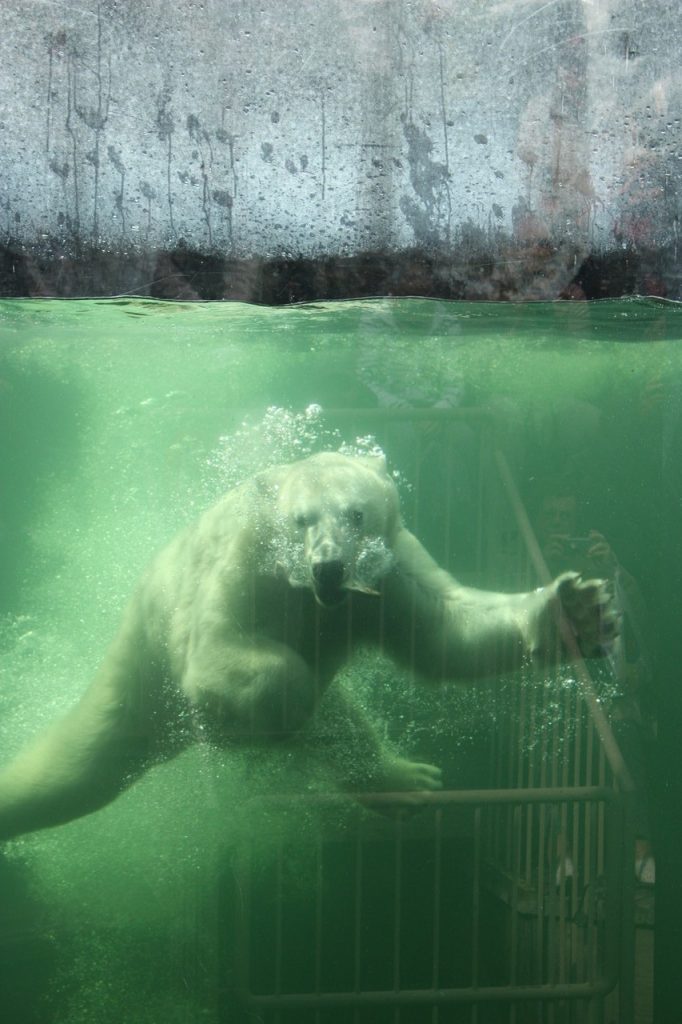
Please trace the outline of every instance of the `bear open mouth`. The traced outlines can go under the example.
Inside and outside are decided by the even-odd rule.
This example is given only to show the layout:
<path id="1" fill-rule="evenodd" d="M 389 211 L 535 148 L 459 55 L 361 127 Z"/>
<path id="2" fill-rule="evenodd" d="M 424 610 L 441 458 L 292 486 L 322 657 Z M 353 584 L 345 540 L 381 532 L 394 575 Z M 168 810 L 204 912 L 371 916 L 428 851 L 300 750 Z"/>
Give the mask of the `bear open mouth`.
<path id="1" fill-rule="evenodd" d="M 344 588 L 334 591 L 320 591 L 314 587 L 314 595 L 318 604 L 325 608 L 330 609 L 338 606 L 345 601 L 348 595 L 348 591 Z"/>
<path id="2" fill-rule="evenodd" d="M 312 582 L 314 595 L 319 604 L 325 607 L 333 607 L 341 603 L 347 597 L 347 590 L 345 584 L 345 565 L 339 561 L 317 562 L 312 568 Z"/>

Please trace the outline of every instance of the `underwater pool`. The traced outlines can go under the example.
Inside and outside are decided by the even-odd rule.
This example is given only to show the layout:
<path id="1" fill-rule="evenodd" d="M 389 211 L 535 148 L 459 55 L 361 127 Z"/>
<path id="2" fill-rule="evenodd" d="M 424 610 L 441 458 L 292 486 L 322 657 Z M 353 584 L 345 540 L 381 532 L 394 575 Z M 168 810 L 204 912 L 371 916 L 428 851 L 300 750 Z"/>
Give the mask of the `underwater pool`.
<path id="1" fill-rule="evenodd" d="M 612 578 L 627 629 L 621 664 L 590 666 L 598 702 L 612 723 L 638 790 L 633 826 L 642 860 L 654 846 L 660 768 L 654 752 L 666 696 L 674 681 L 678 624 L 673 591 L 682 563 L 678 518 L 682 499 L 682 308 L 657 300 L 489 305 L 414 299 L 381 299 L 277 308 L 121 299 L 77 301 L 6 300 L 0 303 L 0 547 L 0 747 L 3 765 L 36 733 L 77 701 L 102 658 L 130 592 L 154 553 L 224 493 L 260 471 L 322 451 L 385 454 L 402 503 L 403 518 L 441 566 L 469 585 L 504 591 L 529 590 L 543 583 L 538 551 L 553 574 L 568 569 Z M 200 742 L 174 760 L 153 769 L 109 806 L 74 822 L 12 840 L 1 853 L 0 881 L 6 913 L 0 970 L 11 1022 L 235 1021 L 228 967 L 241 940 L 233 928 L 242 877 L 235 866 L 246 843 L 256 866 L 248 882 L 259 919 L 248 923 L 253 985 L 270 993 L 388 991 L 507 985 L 520 979 L 481 962 L 469 973 L 470 949 L 500 927 L 500 912 L 467 857 L 478 836 L 465 811 L 448 824 L 448 856 L 462 859 L 453 879 L 433 890 L 423 878 L 432 937 L 448 919 L 447 938 L 398 954 L 425 910 L 416 900 L 368 902 L 362 918 L 344 913 L 358 854 L 318 854 L 328 828 L 337 837 L 356 827 L 351 799 L 315 800 L 335 787 L 309 750 L 288 746 L 219 749 Z M 515 770 L 513 784 L 555 786 L 609 781 L 589 765 L 563 692 L 581 679 L 567 670 L 545 671 L 542 683 L 559 688 L 526 725 L 518 727 L 517 678 L 473 687 L 414 690 L 408 674 L 361 653 L 342 673 L 386 741 L 406 755 L 442 765 L 447 791 L 505 788 L 512 776 L 489 776 L 497 735 L 517 721 L 504 749 L 510 759 L 529 758 L 535 767 Z M 305 1005 L 262 1008 L 263 1020 L 439 1020 L 564 1020 L 539 1013 L 529 992 L 517 1018 L 500 997 L 478 1018 L 471 994 L 452 1013 L 427 1002 L 400 1011 L 380 1000 L 369 1010 L 341 1002 L 328 1009 Z M 559 810 L 554 827 L 529 844 L 527 876 L 536 878 L 549 838 L 583 844 L 588 826 L 567 826 Z M 396 870 L 395 849 L 378 837 L 364 855 L 370 871 L 365 890 Z M 285 950 L 273 940 L 266 913 L 284 894 L 295 908 Z M 403 863 L 417 876 L 434 854 L 420 855 L 420 817 L 410 815 Z M 320 903 L 334 907 L 337 944 L 320 945 Z M 455 906 L 474 881 L 482 895 L 474 922 Z M 546 965 L 529 969 L 524 984 L 547 982 Z M 341 952 L 343 926 L 358 940 L 352 955 Z M 313 953 L 296 950 L 296 935 L 309 931 Z M 437 957 L 445 954 L 458 970 L 442 973 Z M 552 983 L 569 984 L 570 971 L 562 966 Z M 370 834 L 383 820 L 365 810 Z M 532 943 L 519 925 L 514 943 Z M 597 849 L 590 871 L 604 869 Z"/>

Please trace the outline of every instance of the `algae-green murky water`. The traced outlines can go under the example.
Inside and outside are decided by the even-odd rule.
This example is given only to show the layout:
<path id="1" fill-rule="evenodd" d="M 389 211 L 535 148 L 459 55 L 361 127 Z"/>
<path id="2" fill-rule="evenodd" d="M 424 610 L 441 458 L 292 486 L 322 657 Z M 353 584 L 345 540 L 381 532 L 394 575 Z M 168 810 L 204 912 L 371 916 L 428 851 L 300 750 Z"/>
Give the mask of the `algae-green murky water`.
<path id="1" fill-rule="evenodd" d="M 125 301 L 7 301 L 0 303 L 0 751 L 3 764 L 31 736 L 77 699 L 96 667 L 128 594 L 151 555 L 221 493 L 259 469 L 325 449 L 384 450 L 398 482 L 406 521 L 443 566 L 469 583 L 510 591 L 536 585 L 518 515 L 498 469 L 503 459 L 533 530 L 546 495 L 572 495 L 571 537 L 578 542 L 596 530 L 640 589 L 653 684 L 642 698 L 642 716 L 651 728 L 675 658 L 671 578 L 682 564 L 677 525 L 682 494 L 682 309 L 654 300 L 512 306 L 413 300 L 377 300 L 271 309 L 235 304 L 191 304 Z M 321 786 L 314 761 L 293 751 L 229 752 L 199 747 L 151 773 L 108 808 L 80 821 L 10 843 L 0 859 L 0 884 L 6 908 L 1 969 L 11 1022 L 226 1021 L 224 964 L 229 930 L 221 895 L 235 842 L 247 836 L 265 859 L 275 837 L 287 836 L 291 859 L 285 882 L 294 891 L 315 873 L 307 837 L 320 834 L 315 812 L 256 812 L 249 795 L 312 791 Z M 484 786 L 488 734 L 497 728 L 487 689 L 417 694 L 403 677 L 362 658 L 345 673 L 389 739 L 405 752 L 444 761 L 448 787 Z"/>

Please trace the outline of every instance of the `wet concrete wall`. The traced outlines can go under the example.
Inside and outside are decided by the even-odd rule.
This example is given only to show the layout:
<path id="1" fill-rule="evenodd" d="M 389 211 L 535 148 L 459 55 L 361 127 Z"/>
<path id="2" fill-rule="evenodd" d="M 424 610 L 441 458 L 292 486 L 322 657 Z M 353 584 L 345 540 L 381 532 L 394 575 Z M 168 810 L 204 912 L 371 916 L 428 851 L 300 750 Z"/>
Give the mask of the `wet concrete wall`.
<path id="1" fill-rule="evenodd" d="M 53 0 L 4 0 L 0 38 L 0 195 L 4 258 L 0 272 L 1 290 L 47 294 L 98 294 L 116 291 L 229 295 L 273 301 L 329 295 L 394 291 L 486 298 L 537 298 L 647 291 L 679 298 L 678 226 L 682 172 L 678 8 L 671 0 L 303 0 L 289 6 L 277 0 Z"/>

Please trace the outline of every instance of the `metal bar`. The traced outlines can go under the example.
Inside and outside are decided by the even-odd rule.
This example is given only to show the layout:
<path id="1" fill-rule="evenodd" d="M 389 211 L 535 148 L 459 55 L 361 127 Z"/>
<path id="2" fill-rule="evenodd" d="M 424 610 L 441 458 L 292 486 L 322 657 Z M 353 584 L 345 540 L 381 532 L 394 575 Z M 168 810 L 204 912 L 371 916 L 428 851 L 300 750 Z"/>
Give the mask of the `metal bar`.
<path id="1" fill-rule="evenodd" d="M 237 884 L 235 914 L 235 940 L 234 961 L 235 985 L 237 989 L 244 989 L 250 983 L 250 973 L 249 969 L 250 959 L 251 933 L 251 864 L 250 857 L 242 850 L 235 865 L 235 877 L 240 880 Z"/>
<path id="2" fill-rule="evenodd" d="M 275 922 L 275 993 L 279 994 L 281 990 L 282 970 L 283 935 L 283 892 L 282 877 L 283 873 L 282 858 L 282 844 L 280 840 L 277 848 L 276 869 Z"/>
<path id="3" fill-rule="evenodd" d="M 518 724 L 515 723 L 514 730 L 517 734 L 515 743 L 516 749 L 516 759 L 515 776 L 511 780 L 511 785 L 517 788 L 524 785 L 525 751 L 530 735 L 527 730 L 527 688 L 522 684 L 518 692 L 518 713 L 517 718 Z"/>
<path id="4" fill-rule="evenodd" d="M 492 789 L 446 790 L 420 793 L 420 805 L 431 806 L 458 804 L 465 806 L 474 804 L 532 804 L 569 802 L 575 800 L 582 802 L 609 801 L 618 802 L 618 793 L 606 786 L 563 787 L 535 787 L 519 789 Z M 298 803 L 328 805 L 340 804 L 347 806 L 352 793 L 304 793 L 281 794 L 256 798 L 260 804 L 271 801 L 280 806 L 287 803 L 294 805 Z M 360 793 L 363 804 L 405 804 L 405 794 L 401 792 L 369 793 Z M 414 808 L 414 804 L 410 802 L 409 807 Z"/>
<path id="5" fill-rule="evenodd" d="M 442 849 L 442 810 L 438 809 L 435 813 L 434 858 L 433 926 L 432 935 L 432 987 L 438 988 L 440 957 L 440 927 L 441 893 Z"/>
<path id="6" fill-rule="evenodd" d="M 515 749 L 520 746 L 520 737 L 517 733 L 516 724 L 514 720 L 515 716 L 512 715 L 510 719 L 510 727 L 508 731 L 507 744 L 508 742 L 506 774 L 507 772 L 506 785 L 513 787 L 514 783 L 513 778 L 515 755 Z M 506 840 L 505 847 L 508 851 L 511 847 L 511 822 L 507 816 L 506 827 Z"/>
<path id="7" fill-rule="evenodd" d="M 632 863 L 632 854 L 635 844 L 635 828 L 633 808 L 634 794 L 627 794 L 624 803 L 624 818 L 623 841 L 620 850 L 622 860 L 620 873 L 621 887 L 618 900 L 622 916 L 620 923 L 620 961 L 621 967 L 619 981 L 619 1024 L 633 1024 L 635 1001 L 634 983 L 635 963 L 635 920 L 634 916 L 635 894 L 635 876 Z"/>
<path id="8" fill-rule="evenodd" d="M 571 888 L 571 922 L 575 922 L 577 917 L 579 903 L 579 893 L 578 878 L 581 877 L 579 852 L 581 823 L 580 805 L 576 801 L 572 805 L 571 849 L 571 859 L 574 866 L 574 881 Z M 573 754 L 573 784 L 578 785 L 581 777 L 583 741 L 583 730 L 591 726 L 585 719 L 585 708 L 581 697 L 578 693 L 575 698 L 575 705 L 576 723 L 574 731 Z M 573 958 L 577 978 L 582 978 L 583 956 L 583 947 L 577 925 L 573 923 L 571 927 Z"/>
<path id="9" fill-rule="evenodd" d="M 363 868 L 361 824 L 359 822 L 355 842 L 355 890 L 354 913 L 354 991 L 358 992 L 360 988 L 362 955 L 361 954 L 362 908 L 362 890 Z"/>
<path id="10" fill-rule="evenodd" d="M 315 845 L 316 851 L 316 873 L 315 896 L 315 990 L 318 993 L 321 989 L 322 957 L 322 927 L 323 871 L 322 842 L 319 837 Z"/>
<path id="11" fill-rule="evenodd" d="M 361 949 L 363 873 L 362 821 L 359 821 L 355 836 L 355 858 L 354 925 L 354 950 L 353 983 L 355 993 L 360 992 L 361 980 L 362 948 Z M 359 1024 L 359 1010 L 357 1006 L 354 1010 L 354 1023 Z"/>
<path id="12" fill-rule="evenodd" d="M 584 808 L 583 855 L 583 878 L 588 902 L 592 891 L 592 864 L 591 859 L 592 841 L 592 818 L 589 805 L 585 803 Z M 593 723 L 588 721 L 588 738 L 586 756 L 586 767 L 587 779 L 591 780 L 593 776 L 593 759 L 596 731 Z M 584 961 L 589 972 L 591 961 L 589 943 L 589 938 L 584 947 Z"/>
<path id="13" fill-rule="evenodd" d="M 481 871 L 481 808 L 477 807 L 474 812 L 473 862 L 472 925 L 472 971 L 471 982 L 473 989 L 479 985 L 479 947 L 480 893 Z"/>
<path id="14" fill-rule="evenodd" d="M 536 925 L 536 948 L 535 952 L 538 984 L 543 984 L 544 962 L 544 934 L 545 912 L 545 866 L 547 853 L 546 838 L 546 803 L 540 806 L 538 814 L 538 829 L 539 833 L 538 850 L 538 867 Z"/>
<path id="15" fill-rule="evenodd" d="M 518 885 L 514 884 L 512 888 L 510 906 L 511 915 L 510 930 L 510 953 L 509 980 L 511 984 L 516 983 L 518 972 L 518 926 L 519 922 L 518 901 Z M 512 818 L 516 825 L 514 832 L 513 854 L 514 862 L 514 878 L 520 878 L 521 842 L 522 844 L 521 819 L 522 807 L 518 805 L 512 809 Z"/>
<path id="16" fill-rule="evenodd" d="M 617 941 L 607 946 L 604 964 L 605 975 L 614 977 L 618 975 L 620 948 L 622 937 L 621 919 L 626 911 L 625 894 L 624 890 L 634 885 L 634 870 L 626 879 L 623 871 L 625 855 L 624 842 L 609 844 L 604 877 L 606 888 L 606 916 L 614 920 L 614 929 L 618 936 Z M 626 807 L 622 803 L 610 805 L 607 810 L 607 821 L 606 826 L 610 835 L 626 835 L 628 824 Z"/>
<path id="17" fill-rule="evenodd" d="M 585 837 L 584 888 L 585 895 L 584 900 L 585 904 L 584 911 L 587 923 L 585 931 L 585 960 L 588 973 L 593 972 L 598 961 L 598 952 L 596 940 L 596 929 L 594 923 L 596 919 L 597 908 L 596 903 L 596 888 L 599 878 L 593 858 L 596 854 L 595 849 L 596 840 L 593 838 L 596 831 L 596 826 L 594 818 L 594 805 L 585 805 L 586 820 Z"/>
<path id="18" fill-rule="evenodd" d="M 526 848 L 525 879 L 530 882 L 533 868 L 532 857 L 532 838 L 535 825 L 534 809 L 532 805 L 527 808 L 528 829 L 526 839 Z M 530 708 L 529 736 L 535 737 L 537 732 L 537 717 L 538 691 L 536 687 L 531 693 Z M 536 779 L 536 745 L 532 742 L 528 762 L 528 787 L 532 787 Z"/>
<path id="19" fill-rule="evenodd" d="M 441 882 L 442 860 L 442 809 L 437 809 L 435 813 L 434 828 L 434 890 L 433 913 L 432 952 L 432 988 L 437 989 L 440 973 L 440 934 L 441 912 Z M 433 1007 L 431 1016 L 432 1024 L 438 1024 L 439 1016 L 439 1007 Z"/>
<path id="20" fill-rule="evenodd" d="M 523 1001 L 584 1000 L 607 994 L 613 989 L 615 983 L 612 979 L 604 978 L 592 984 L 588 983 L 505 987 L 458 988 L 403 990 L 374 990 L 357 993 L 346 992 L 274 994 L 255 995 L 250 993 L 241 993 L 242 1000 L 250 1006 L 265 1009 L 321 1009 L 346 1007 L 444 1005 L 457 1003 Z"/>
<path id="21" fill-rule="evenodd" d="M 395 851 L 394 874 L 394 919 L 393 942 L 393 986 L 395 991 L 399 991 L 400 987 L 401 935 L 401 923 L 402 915 L 401 898 L 402 876 L 402 822 L 399 818 L 395 824 Z"/>
<path id="22" fill-rule="evenodd" d="M 599 808 L 598 812 L 597 827 L 597 870 L 599 874 L 603 873 L 604 867 L 604 848 L 605 842 L 604 823 L 603 808 Z M 599 785 L 605 785 L 606 775 L 606 763 L 603 748 L 599 747 L 599 775 L 598 779 Z M 634 855 L 634 841 L 633 843 L 633 857 Z"/>

